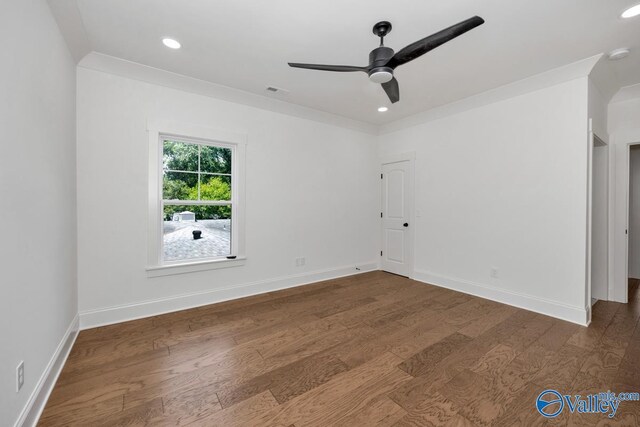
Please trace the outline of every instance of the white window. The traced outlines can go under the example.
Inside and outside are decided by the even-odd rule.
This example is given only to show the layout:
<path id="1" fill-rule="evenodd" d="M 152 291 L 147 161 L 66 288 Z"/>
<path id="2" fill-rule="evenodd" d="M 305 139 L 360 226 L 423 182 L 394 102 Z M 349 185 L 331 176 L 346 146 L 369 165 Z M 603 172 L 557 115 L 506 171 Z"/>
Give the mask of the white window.
<path id="1" fill-rule="evenodd" d="M 175 126 L 164 125 L 150 131 L 150 179 L 149 238 L 150 246 L 148 271 L 153 275 L 171 274 L 237 265 L 242 263 L 244 258 L 243 243 L 244 193 L 244 137 L 208 129 L 181 127 L 183 132 L 175 132 Z"/>

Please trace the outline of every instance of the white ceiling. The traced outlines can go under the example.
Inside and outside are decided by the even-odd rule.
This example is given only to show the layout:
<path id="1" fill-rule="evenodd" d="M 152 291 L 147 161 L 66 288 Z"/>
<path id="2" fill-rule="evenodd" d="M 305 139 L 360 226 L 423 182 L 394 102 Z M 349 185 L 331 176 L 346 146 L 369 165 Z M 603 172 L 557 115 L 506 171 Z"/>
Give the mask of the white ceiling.
<path id="1" fill-rule="evenodd" d="M 286 101 L 373 124 L 383 124 L 597 54 L 621 47 L 633 49 L 629 57 L 612 65 L 622 87 L 640 82 L 640 17 L 624 20 L 619 17 L 621 12 L 639 0 L 460 0 L 456 1 L 416 0 L 326 0 L 322 1 L 282 0 L 260 1 L 254 0 L 49 0 L 72 49 L 82 46 L 94 51 L 258 94 L 277 97 Z M 484 17 L 485 24 L 396 70 L 401 92 L 401 101 L 391 106 L 381 87 L 368 81 L 365 73 L 333 73 L 289 68 L 287 62 L 366 65 L 369 52 L 379 44 L 371 30 L 373 24 L 381 20 L 391 20 L 394 29 L 385 39 L 386 45 L 398 50 L 407 44 L 474 15 Z M 163 46 L 160 39 L 168 36 L 179 40 L 184 48 L 173 51 Z M 287 89 L 289 94 L 271 95 L 264 91 L 267 85 Z M 72 14 L 55 9 L 69 3 L 80 12 Z M 380 105 L 390 105 L 389 111 L 383 114 L 376 112 Z"/>

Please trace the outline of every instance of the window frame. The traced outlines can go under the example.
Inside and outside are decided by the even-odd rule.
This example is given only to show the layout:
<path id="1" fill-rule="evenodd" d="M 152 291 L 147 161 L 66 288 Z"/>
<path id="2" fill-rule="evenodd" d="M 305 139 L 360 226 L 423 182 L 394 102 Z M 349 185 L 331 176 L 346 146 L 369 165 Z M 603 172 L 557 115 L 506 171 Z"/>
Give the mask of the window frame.
<path id="1" fill-rule="evenodd" d="M 244 200 L 245 190 L 244 167 L 245 163 L 246 135 L 197 125 L 181 124 L 174 122 L 148 124 L 149 148 L 149 202 L 148 227 L 149 243 L 147 272 L 149 277 L 153 277 L 243 265 L 246 259 L 244 248 L 245 208 Z M 212 258 L 201 258 L 173 261 L 163 261 L 163 232 L 163 149 L 165 140 L 228 148 L 232 149 L 231 188 L 231 200 L 227 202 L 189 201 L 179 201 L 180 205 L 230 204 L 232 209 L 231 224 L 231 255 Z"/>

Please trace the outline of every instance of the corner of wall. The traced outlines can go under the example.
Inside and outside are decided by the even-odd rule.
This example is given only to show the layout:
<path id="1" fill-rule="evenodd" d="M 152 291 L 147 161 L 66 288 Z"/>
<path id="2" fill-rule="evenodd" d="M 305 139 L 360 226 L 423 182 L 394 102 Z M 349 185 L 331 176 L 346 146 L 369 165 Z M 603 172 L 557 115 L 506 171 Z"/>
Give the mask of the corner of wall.
<path id="1" fill-rule="evenodd" d="M 29 398 L 18 419 L 15 424 L 15 427 L 31 427 L 36 425 L 44 409 L 48 399 L 68 357 L 79 332 L 79 315 L 76 314 L 59 343 L 37 383 L 33 392 Z"/>
<path id="2" fill-rule="evenodd" d="M 487 285 L 464 280 L 447 277 L 430 273 L 426 271 L 417 270 L 415 273 L 415 280 L 483 298 L 564 320 L 584 326 L 588 326 L 590 319 L 590 310 L 584 307 L 573 306 L 519 292 L 511 292 Z"/>

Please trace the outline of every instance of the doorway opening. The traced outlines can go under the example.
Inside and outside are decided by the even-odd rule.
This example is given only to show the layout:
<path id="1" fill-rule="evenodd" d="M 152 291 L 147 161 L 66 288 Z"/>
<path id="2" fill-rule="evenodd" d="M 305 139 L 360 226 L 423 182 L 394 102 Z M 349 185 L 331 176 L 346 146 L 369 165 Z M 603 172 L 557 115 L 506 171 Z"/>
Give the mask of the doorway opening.
<path id="1" fill-rule="evenodd" d="M 640 282 L 640 144 L 629 145 L 629 181 L 628 204 L 628 232 L 627 243 L 628 247 L 627 254 L 628 301 L 634 300 L 637 295 Z"/>
<path id="2" fill-rule="evenodd" d="M 607 144 L 596 135 L 592 133 L 591 180 L 591 259 L 590 265 L 591 289 L 590 296 L 592 305 L 598 300 L 609 300 L 608 278 L 609 274 L 609 235 L 608 231 L 609 223 L 608 213 L 609 209 L 609 152 Z"/>

